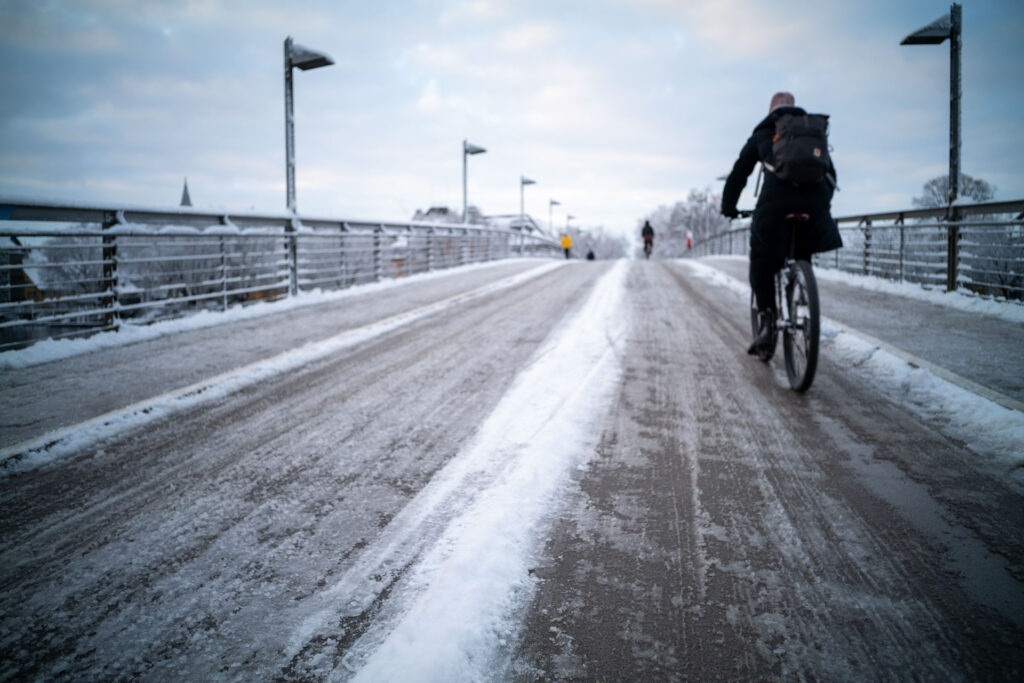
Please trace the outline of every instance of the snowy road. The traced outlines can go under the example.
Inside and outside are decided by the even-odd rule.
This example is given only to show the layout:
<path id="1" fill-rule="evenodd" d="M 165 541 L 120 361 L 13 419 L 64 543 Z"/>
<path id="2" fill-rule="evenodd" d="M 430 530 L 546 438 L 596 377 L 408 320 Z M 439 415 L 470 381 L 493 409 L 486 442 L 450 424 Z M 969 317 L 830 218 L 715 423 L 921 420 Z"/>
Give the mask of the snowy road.
<path id="1" fill-rule="evenodd" d="M 150 361 L 139 345 L 112 352 L 124 361 L 118 378 L 88 388 L 102 373 L 94 354 L 12 373 L 26 402 L 45 407 L 47 385 L 60 397 L 86 391 L 102 399 L 44 427 L 58 429 L 239 368 L 250 379 L 162 412 L 141 409 L 120 427 L 99 431 L 50 464 L 0 478 L 0 648 L 5 654 L 0 679 L 175 680 L 765 679 L 1017 679 L 1024 670 L 1024 487 L 983 447 L 891 399 L 826 343 L 816 384 L 807 397 L 789 392 L 782 373 L 744 355 L 749 323 L 735 293 L 709 284 L 679 262 L 574 263 L 542 270 L 505 264 L 358 297 L 347 303 L 148 342 L 162 360 Z M 288 366 L 276 330 L 316 327 L 298 341 L 320 351 Z M 225 351 L 223 335 L 231 328 L 252 341 Z M 20 441 L 41 433 L 9 421 Z M 155 361 L 149 381 L 136 379 Z"/>

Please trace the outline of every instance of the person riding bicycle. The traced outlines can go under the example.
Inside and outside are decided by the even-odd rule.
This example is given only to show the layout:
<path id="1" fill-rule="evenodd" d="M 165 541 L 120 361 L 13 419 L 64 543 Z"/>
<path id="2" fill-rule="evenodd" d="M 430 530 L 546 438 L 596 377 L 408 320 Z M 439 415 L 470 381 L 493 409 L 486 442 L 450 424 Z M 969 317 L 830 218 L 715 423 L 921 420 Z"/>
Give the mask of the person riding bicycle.
<path id="1" fill-rule="evenodd" d="M 650 220 L 645 220 L 641 233 L 644 244 L 644 252 L 648 257 L 653 250 L 654 231 L 649 221 Z"/>
<path id="2" fill-rule="evenodd" d="M 830 212 L 836 176 L 833 164 L 829 176 L 811 184 L 797 185 L 781 179 L 766 166 L 764 180 L 753 215 L 750 232 L 749 279 L 755 298 L 761 322 L 760 332 L 748 350 L 752 355 L 771 345 L 775 338 L 774 321 L 775 306 L 773 275 L 785 264 L 789 243 L 789 235 L 783 227 L 786 217 L 792 214 L 806 214 L 809 219 L 796 246 L 796 259 L 807 261 L 812 254 L 842 247 L 842 241 L 838 228 Z M 776 121 L 785 114 L 805 115 L 807 111 L 795 106 L 794 96 L 787 92 L 778 92 L 771 98 L 769 115 L 758 124 L 742 149 L 726 182 L 722 198 L 721 213 L 728 218 L 735 218 L 739 215 L 737 203 L 749 176 L 758 162 L 773 165 L 773 139 L 776 133 Z"/>

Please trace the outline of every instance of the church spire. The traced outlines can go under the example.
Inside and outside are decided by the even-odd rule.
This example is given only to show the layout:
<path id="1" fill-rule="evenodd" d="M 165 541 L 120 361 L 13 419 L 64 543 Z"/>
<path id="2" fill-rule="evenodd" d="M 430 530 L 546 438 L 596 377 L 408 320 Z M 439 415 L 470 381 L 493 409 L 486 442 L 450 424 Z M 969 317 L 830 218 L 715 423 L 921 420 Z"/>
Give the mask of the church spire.
<path id="1" fill-rule="evenodd" d="M 192 203 L 189 194 L 187 183 L 187 178 L 186 176 L 184 183 L 180 206 L 187 207 L 191 207 Z"/>

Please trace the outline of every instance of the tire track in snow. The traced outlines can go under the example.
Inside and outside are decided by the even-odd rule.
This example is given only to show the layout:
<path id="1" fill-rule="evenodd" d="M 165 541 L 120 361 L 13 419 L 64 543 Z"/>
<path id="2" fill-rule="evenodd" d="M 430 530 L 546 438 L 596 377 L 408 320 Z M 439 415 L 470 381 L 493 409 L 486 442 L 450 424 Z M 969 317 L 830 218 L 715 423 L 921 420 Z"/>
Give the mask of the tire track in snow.
<path id="1" fill-rule="evenodd" d="M 530 563 L 560 490 L 575 467 L 583 465 L 593 454 L 600 430 L 593 425 L 606 410 L 621 372 L 620 354 L 628 324 L 622 319 L 622 297 L 627 263 L 618 262 L 603 276 L 580 311 L 549 338 L 469 444 L 391 523 L 336 585 L 315 595 L 301 610 L 313 609 L 293 635 L 286 653 L 304 673 L 343 679 L 357 671 L 362 680 L 472 680 L 492 674 L 495 652 L 517 630 L 511 613 L 531 591 Z M 299 662 L 319 661 L 327 670 L 311 671 Z M 329 649 L 340 641 L 335 652 L 310 658 L 311 650 Z M 338 624 L 350 632 L 337 634 Z"/>

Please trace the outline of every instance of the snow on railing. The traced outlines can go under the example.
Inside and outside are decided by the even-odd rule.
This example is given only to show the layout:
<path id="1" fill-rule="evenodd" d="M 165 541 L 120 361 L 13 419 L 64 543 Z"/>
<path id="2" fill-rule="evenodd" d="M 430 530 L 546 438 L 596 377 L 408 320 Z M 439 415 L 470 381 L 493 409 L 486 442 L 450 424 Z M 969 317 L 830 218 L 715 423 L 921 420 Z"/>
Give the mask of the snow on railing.
<path id="1" fill-rule="evenodd" d="M 119 327 L 126 322 L 140 323 L 180 316 L 202 309 L 224 309 L 258 300 L 276 299 L 315 289 L 338 289 L 373 281 L 514 256 L 556 255 L 559 247 L 547 237 L 480 225 L 347 220 L 259 214 L 212 213 L 187 208 L 107 207 L 0 200 L 0 349 L 15 348 L 41 339 L 76 336 Z"/>
<path id="2" fill-rule="evenodd" d="M 815 256 L 815 264 L 848 272 L 1014 300 L 1024 300 L 1024 200 L 844 216 L 836 218 L 844 243 L 844 248 Z M 745 220 L 736 227 L 698 240 L 687 255 L 748 254 L 749 220 Z"/>

